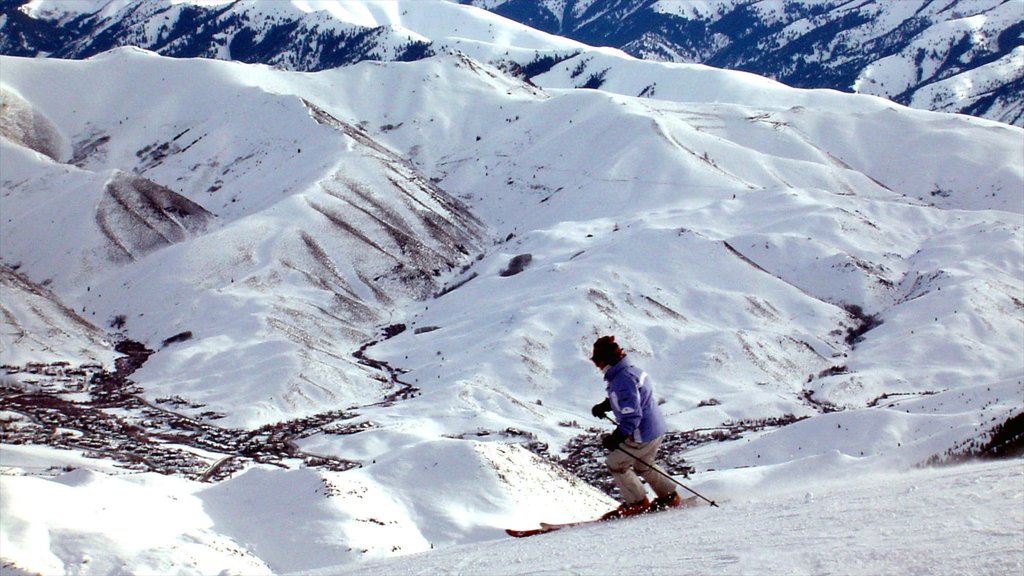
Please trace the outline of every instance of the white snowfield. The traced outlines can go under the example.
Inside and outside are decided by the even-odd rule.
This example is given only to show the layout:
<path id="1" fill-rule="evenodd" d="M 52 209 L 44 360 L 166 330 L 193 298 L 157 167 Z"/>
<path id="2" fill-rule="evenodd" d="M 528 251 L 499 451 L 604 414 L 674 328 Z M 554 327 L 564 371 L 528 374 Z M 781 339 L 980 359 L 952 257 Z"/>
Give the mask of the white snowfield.
<path id="1" fill-rule="evenodd" d="M 131 337 L 156 351 L 133 376 L 147 402 L 180 395 L 172 410 L 211 427 L 244 431 L 344 409 L 361 431 L 344 434 L 333 421 L 291 439 L 296 450 L 360 462 L 345 473 L 305 465 L 297 458 L 264 465 L 235 452 L 240 470 L 216 484 L 194 481 L 229 454 L 149 431 L 151 416 L 117 407 L 94 409 L 151 433 L 148 440 L 196 459 L 198 470 L 173 476 L 137 472 L 111 454 L 50 448 L 44 439 L 85 435 L 82 429 L 44 426 L 17 410 L 0 410 L 0 568 L 5 574 L 506 573 L 615 574 L 637 564 L 654 573 L 1017 573 L 1023 565 L 1022 460 L 920 470 L 918 465 L 985 443 L 992 428 L 1024 410 L 1024 130 L 995 122 L 904 108 L 876 97 L 796 90 L 756 76 L 696 66 L 641 62 L 604 49 L 558 63 L 531 86 L 490 63 L 501 53 L 479 44 L 474 54 L 452 53 L 413 63 L 366 63 L 319 73 L 297 73 L 227 62 L 166 58 L 134 48 L 118 49 L 83 62 L 0 57 L 0 262 L 4 265 L 0 363 L 17 367 L 35 362 L 112 365 L 114 340 Z M 670 428 L 700 441 L 671 453 L 695 468 L 691 487 L 723 502 L 721 509 L 697 508 L 513 542 L 503 529 L 593 517 L 616 503 L 524 445 L 564 458 L 568 442 L 609 427 L 589 414 L 604 393 L 599 374 L 587 360 L 594 338 L 612 333 L 650 375 Z M 34 375 L 3 374 L 3 396 L 46 389 Z M 364 355 L 387 363 L 412 390 L 405 399 L 381 400 L 403 388 L 390 374 L 352 355 L 370 341 Z M 572 88 L 580 68 L 605 71 L 605 91 Z M 86 403 L 88 393 L 71 390 L 62 399 Z M 6 441 L 36 431 L 35 443 Z"/>
<path id="2" fill-rule="evenodd" d="M 346 547 L 373 546 L 375 523 L 362 530 L 346 530 L 338 521 L 353 510 L 351 484 L 328 485 L 311 470 L 276 472 L 254 470 L 221 485 L 205 488 L 151 475 L 120 479 L 80 470 L 51 480 L 31 477 L 0 477 L 4 518 L 1 545 L 18 566 L 4 565 L 3 574 L 56 573 L 94 574 L 133 573 L 368 575 L 587 575 L 633 573 L 670 576 L 685 574 L 873 575 L 880 574 L 1016 574 L 1024 567 L 1024 462 L 1020 459 L 907 471 L 866 470 L 851 458 L 833 455 L 830 475 L 807 475 L 804 462 L 715 474 L 691 487 L 718 498 L 719 508 L 704 505 L 515 540 L 494 529 L 477 536 L 480 541 L 382 560 L 375 553 L 363 562 L 338 564 Z M 436 527 L 480 513 L 455 502 L 451 486 L 426 475 L 432 482 L 419 493 L 420 523 Z M 537 489 L 537 478 L 523 478 L 520 504 L 533 499 L 541 517 L 553 519 L 574 495 Z M 396 510 L 376 501 L 370 514 L 380 522 L 392 524 Z M 511 526 L 527 528 L 536 524 L 526 516 L 503 518 Z M 429 463 L 426 459 L 408 463 L 413 469 Z M 401 529 L 393 526 L 391 538 L 402 538 Z"/>
<path id="3" fill-rule="evenodd" d="M 811 481 L 792 468 L 773 486 L 754 487 L 716 508 L 707 506 L 569 529 L 519 540 L 478 543 L 342 569 L 330 568 L 310 574 L 383 575 L 551 575 L 648 574 L 654 576 L 697 574 L 759 575 L 1014 574 L 1024 569 L 1024 461 L 1017 460 L 898 473 L 877 473 Z"/>

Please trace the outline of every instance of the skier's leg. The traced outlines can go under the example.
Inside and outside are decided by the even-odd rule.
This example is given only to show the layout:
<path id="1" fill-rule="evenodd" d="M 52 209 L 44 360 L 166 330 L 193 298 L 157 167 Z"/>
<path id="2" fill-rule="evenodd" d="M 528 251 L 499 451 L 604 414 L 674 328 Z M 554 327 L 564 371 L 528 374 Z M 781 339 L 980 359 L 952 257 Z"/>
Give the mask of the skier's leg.
<path id="1" fill-rule="evenodd" d="M 606 459 L 606 464 L 621 494 L 624 503 L 630 504 L 642 501 L 646 496 L 646 491 L 633 469 L 634 459 L 620 450 L 613 450 Z M 632 442 L 626 442 L 624 446 L 628 449 Z"/>
<path id="2" fill-rule="evenodd" d="M 638 458 L 634 465 L 636 470 L 647 482 L 658 497 L 673 494 L 676 490 L 675 485 L 668 476 L 656 463 L 657 453 L 664 437 L 659 437 L 652 441 L 636 445 L 635 449 L 629 451 Z"/>

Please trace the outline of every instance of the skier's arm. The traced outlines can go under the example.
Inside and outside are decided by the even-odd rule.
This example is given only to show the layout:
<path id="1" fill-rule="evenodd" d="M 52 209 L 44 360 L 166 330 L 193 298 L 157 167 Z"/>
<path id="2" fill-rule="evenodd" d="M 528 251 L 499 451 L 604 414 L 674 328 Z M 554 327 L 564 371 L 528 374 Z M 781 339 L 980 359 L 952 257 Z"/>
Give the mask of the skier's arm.
<path id="1" fill-rule="evenodd" d="M 639 394 L 635 384 L 629 376 L 623 375 L 616 380 L 616 385 L 609 393 L 609 397 L 618 422 L 618 429 L 627 437 L 631 436 L 638 426 L 642 418 L 642 411 Z"/>

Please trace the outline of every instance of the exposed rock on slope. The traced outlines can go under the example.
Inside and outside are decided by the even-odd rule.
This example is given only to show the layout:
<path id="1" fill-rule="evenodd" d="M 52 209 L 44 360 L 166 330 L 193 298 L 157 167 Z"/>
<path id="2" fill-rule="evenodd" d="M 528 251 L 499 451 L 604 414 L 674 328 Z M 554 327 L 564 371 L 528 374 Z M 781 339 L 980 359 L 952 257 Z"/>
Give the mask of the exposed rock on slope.
<path id="1" fill-rule="evenodd" d="M 139 176 L 118 171 L 104 188 L 103 195 L 96 209 L 96 223 L 109 241 L 110 257 L 114 260 L 126 259 L 135 260 L 149 252 L 184 240 L 193 234 L 202 232 L 213 215 L 201 206 L 165 187 Z"/>
<path id="2" fill-rule="evenodd" d="M 40 153 L 58 162 L 61 158 L 64 145 L 63 139 L 59 131 L 47 117 L 34 108 L 22 97 L 0 84 L 0 135 L 18 144 Z"/>

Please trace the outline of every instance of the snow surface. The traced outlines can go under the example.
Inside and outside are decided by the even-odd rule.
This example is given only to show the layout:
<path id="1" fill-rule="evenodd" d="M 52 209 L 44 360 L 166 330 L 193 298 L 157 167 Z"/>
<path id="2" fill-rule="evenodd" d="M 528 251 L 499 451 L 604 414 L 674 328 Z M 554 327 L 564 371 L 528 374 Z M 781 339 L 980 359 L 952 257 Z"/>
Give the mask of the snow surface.
<path id="1" fill-rule="evenodd" d="M 1017 47 L 1002 57 L 967 70 L 961 70 L 967 63 L 979 58 L 985 49 L 995 54 L 999 42 L 1006 42 L 1001 33 L 1007 29 L 1006 22 L 1019 22 L 1024 14 L 1024 2 L 1010 1 L 990 6 L 980 5 L 985 11 L 966 17 L 954 18 L 934 25 L 916 36 L 912 42 L 898 53 L 873 62 L 862 71 L 853 87 L 856 92 L 890 97 L 898 96 L 917 86 L 911 106 L 936 110 L 965 110 L 971 102 L 991 97 L 991 92 L 1008 78 L 1018 77 L 1024 69 L 1024 47 Z M 997 107 L 989 114 L 989 118 L 1010 122 L 1016 113 L 1013 102 L 1005 102 L 1002 108 Z M 970 10 L 972 6 L 964 5 L 961 9 Z M 964 50 L 965 41 L 971 49 Z"/>
<path id="2" fill-rule="evenodd" d="M 175 393 L 205 406 L 179 410 L 197 419 L 208 409 L 225 415 L 215 425 L 248 428 L 349 408 L 369 429 L 345 436 L 321 429 L 295 441 L 305 451 L 359 460 L 363 467 L 338 473 L 286 460 L 281 468 L 247 461 L 243 470 L 219 484 L 133 473 L 111 463 L 41 446 L 0 445 L 0 548 L 6 572 L 345 572 L 364 561 L 438 549 L 404 564 L 365 565 L 370 572 L 606 572 L 626 558 L 648 557 L 651 569 L 831 573 L 1012 571 L 1021 567 L 1021 461 L 919 471 L 914 467 L 979 438 L 1024 407 L 1024 130 L 975 118 L 912 110 L 875 97 L 793 89 L 749 74 L 638 61 L 608 50 L 564 61 L 530 85 L 458 52 L 413 63 L 370 63 L 317 73 L 296 73 L 235 63 L 168 59 L 137 49 L 119 49 L 84 62 L 1 58 L 3 94 L 18 94 L 17 117 L 45 119 L 56 160 L 0 122 L 1 261 L 30 283 L 16 292 L 4 286 L 3 363 L 53 360 L 45 338 L 12 337 L 17 326 L 44 326 L 74 365 L 111 358 L 95 334 L 119 331 L 157 351 L 134 376 L 148 400 Z M 501 528 L 595 516 L 614 502 L 521 446 L 534 437 L 558 457 L 569 440 L 594 434 L 588 408 L 603 396 L 599 375 L 585 359 L 595 336 L 613 332 L 650 374 L 672 429 L 708 435 L 741 421 L 793 416 L 807 419 L 686 450 L 694 488 L 724 502 L 722 509 L 697 509 L 511 543 Z M 192 213 L 119 210 L 111 198 L 141 199 L 154 190 L 127 176 L 145 178 Z M 367 356 L 388 362 L 417 391 L 404 401 L 380 402 L 399 385 L 351 355 L 369 341 Z M 629 527 L 644 534 L 625 557 L 601 545 Z M 857 310 L 882 322 L 856 338 Z M 0 414 L 6 430 L 34 425 L 11 411 Z M 513 256 L 532 256 L 522 273 L 502 276 Z M 576 87 L 603 70 L 603 90 Z M 381 329 L 399 322 L 408 329 L 385 341 Z M 73 329 L 76 315 L 93 323 L 93 330 Z M 195 450 L 212 467 L 222 454 Z M 138 183 L 135 197 L 113 184 Z M 163 344 L 186 329 L 191 340 Z M 158 243 L 152 230 L 176 230 Z M 10 375 L 4 386 L 30 385 Z"/>
<path id="3" fill-rule="evenodd" d="M 381 60 L 394 60 L 403 46 L 412 41 L 429 42 L 435 52 L 458 50 L 483 61 L 493 60 L 501 55 L 514 61 L 527 61 L 539 52 L 578 51 L 589 48 L 580 42 L 546 33 L 498 16 L 481 8 L 464 5 L 448 0 L 280 0 L 257 2 L 230 2 L 226 0 L 159 0 L 142 4 L 125 1 L 34 0 L 21 8 L 32 17 L 62 21 L 86 14 L 94 14 L 113 25 L 124 26 L 126 22 L 139 28 L 127 31 L 129 41 L 150 47 L 151 38 L 161 38 L 161 26 L 171 27 L 177 20 L 180 9 L 190 4 L 224 9 L 217 19 L 224 20 L 234 17 L 244 21 L 256 31 L 256 40 L 262 39 L 266 25 L 293 22 L 314 37 L 309 48 L 317 51 L 315 35 L 324 30 L 353 34 L 381 28 L 382 34 L 373 39 L 378 46 L 368 49 Z M 292 69 L 308 69 L 304 53 L 281 54 L 272 64 Z M 215 57 L 230 59 L 230 46 L 236 31 L 231 26 L 216 39 L 223 48 Z M 176 46 L 180 41 L 172 40 L 159 46 L 161 50 Z"/>
<path id="4" fill-rule="evenodd" d="M 392 517 L 401 507 L 372 505 L 361 528 L 352 532 L 337 529 L 337 520 L 362 511 L 355 495 L 367 488 L 340 476 L 326 480 L 310 470 L 274 471 L 255 469 L 212 488 L 151 474 L 117 478 L 80 470 L 52 478 L 0 476 L 0 497 L 5 515 L 0 540 L 6 558 L 16 558 L 19 567 L 5 566 L 4 573 L 74 573 L 377 574 L 597 574 L 635 572 L 668 576 L 682 573 L 775 574 L 1014 574 L 1024 567 L 1024 461 L 1018 460 L 899 472 L 868 468 L 851 458 L 835 454 L 782 464 L 706 475 L 691 487 L 717 496 L 720 507 L 702 506 L 516 540 L 492 529 L 476 542 L 382 560 L 383 551 L 373 549 L 378 539 L 402 537 Z M 451 501 L 453 490 L 427 474 L 419 506 L 425 522 L 440 528 L 469 511 Z M 551 493 L 540 516 L 552 521 L 566 494 Z M 420 452 L 401 462 L 409 470 L 429 468 L 432 454 Z M 519 528 L 535 526 L 531 519 L 506 517 L 497 520 Z M 473 470 L 455 470 L 448 478 L 473 481 Z M 364 557 L 365 564 L 334 564 L 349 554 Z M 808 478 L 807 467 L 830 471 Z"/>
<path id="5" fill-rule="evenodd" d="M 849 479 L 808 482 L 795 462 L 781 470 L 770 470 L 771 488 L 754 484 L 736 491 L 736 498 L 714 508 L 708 506 L 556 532 L 523 540 L 480 543 L 368 564 L 343 571 L 347 574 L 495 574 L 511 575 L 644 573 L 655 575 L 700 574 L 874 575 L 881 574 L 1014 574 L 1024 569 L 1024 463 L 1018 461 L 918 471 L 898 475 L 880 472 Z M 846 470 L 850 464 L 835 456 L 834 467 Z M 754 477 L 759 473 L 740 471 L 733 478 Z M 337 574 L 335 568 L 311 574 Z"/>
<path id="6" fill-rule="evenodd" d="M 882 96 L 923 109 L 966 113 L 1019 126 L 1023 117 L 1018 88 L 1024 80 L 1024 62 L 1019 45 L 1019 23 L 1024 15 L 1024 0 L 987 0 L 855 2 L 844 0 L 759 0 L 573 1 L 567 11 L 565 0 L 536 2 L 547 17 L 573 16 L 587 19 L 561 26 L 567 35 L 577 34 L 598 43 L 593 34 L 603 34 L 633 55 L 647 59 L 683 62 L 712 62 L 737 69 L 754 70 L 803 86 L 830 86 L 840 90 Z M 469 0 L 475 5 L 495 10 L 511 0 Z M 697 41 L 682 31 L 699 30 Z M 675 21 L 668 25 L 664 15 Z"/>

